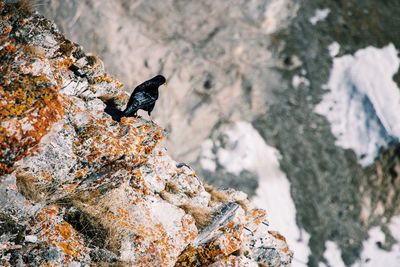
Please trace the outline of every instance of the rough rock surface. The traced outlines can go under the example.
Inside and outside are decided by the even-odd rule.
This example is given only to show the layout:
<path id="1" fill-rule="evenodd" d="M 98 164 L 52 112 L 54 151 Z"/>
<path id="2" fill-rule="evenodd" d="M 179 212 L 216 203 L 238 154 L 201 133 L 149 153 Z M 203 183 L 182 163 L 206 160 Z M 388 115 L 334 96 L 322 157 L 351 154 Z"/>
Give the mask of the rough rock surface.
<path id="1" fill-rule="evenodd" d="M 127 97 L 121 83 L 105 73 L 101 61 L 96 57 L 84 53 L 81 48 L 63 37 L 53 23 L 34 12 L 22 1 L 0 2 L 0 96 L 0 144 L 0 266 L 50 266 L 61 265 L 80 266 L 115 263 L 125 266 L 255 266 L 259 264 L 269 266 L 290 266 L 292 255 L 283 236 L 269 228 L 265 211 L 251 208 L 245 193 L 232 190 L 219 191 L 204 184 L 190 167 L 176 162 L 169 157 L 161 143 L 165 132 L 154 123 L 140 118 L 123 118 L 120 123 L 114 121 L 104 111 L 106 100 L 113 99 L 120 105 L 126 103 Z M 72 64 L 80 71 L 70 71 Z"/>
<path id="2" fill-rule="evenodd" d="M 392 44 L 399 50 L 400 38 L 398 34 L 400 5 L 399 0 L 333 0 L 274 0 L 186 1 L 172 0 L 156 1 L 126 0 L 108 1 L 104 0 L 62 1 L 51 0 L 40 11 L 55 19 L 64 32 L 91 50 L 101 54 L 110 71 L 117 74 L 128 86 L 127 90 L 161 69 L 169 78 L 169 87 L 158 104 L 154 113 L 157 121 L 168 129 L 167 144 L 175 158 L 189 162 L 211 183 L 218 186 L 232 186 L 253 195 L 259 187 L 261 178 L 255 173 L 244 171 L 238 176 L 229 172 L 217 162 L 215 170 L 209 172 L 201 163 L 201 148 L 208 139 L 221 144 L 217 149 L 226 145 L 223 129 L 231 122 L 250 121 L 267 143 L 279 150 L 282 156 L 280 165 L 290 181 L 291 195 L 296 207 L 296 224 L 311 237 L 297 236 L 306 242 L 311 251 L 309 258 L 304 260 L 310 266 L 327 265 L 326 242 L 333 241 L 338 247 L 345 265 L 351 265 L 358 261 L 363 244 L 371 227 L 378 226 L 385 232 L 387 240 L 393 240 L 386 228 L 392 216 L 399 214 L 399 150 L 394 146 L 388 149 L 368 169 L 360 166 L 353 151 L 336 146 L 329 122 L 313 111 L 325 93 L 324 86 L 328 81 L 333 59 L 329 47 L 337 43 L 337 56 L 352 55 L 361 49 L 371 46 L 379 48 Z M 392 78 L 400 85 L 400 72 Z"/>

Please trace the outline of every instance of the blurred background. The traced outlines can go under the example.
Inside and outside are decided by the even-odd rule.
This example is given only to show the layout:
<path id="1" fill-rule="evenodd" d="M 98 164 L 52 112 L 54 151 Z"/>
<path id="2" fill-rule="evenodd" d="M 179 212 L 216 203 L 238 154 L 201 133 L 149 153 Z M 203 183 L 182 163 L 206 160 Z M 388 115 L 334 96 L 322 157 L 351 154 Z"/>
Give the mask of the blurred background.
<path id="1" fill-rule="evenodd" d="M 222 188 L 232 187 L 246 192 L 255 205 L 268 211 L 271 225 L 286 237 L 294 254 L 293 266 L 400 266 L 400 137 L 400 56 L 400 0 L 394 0 L 185 0 L 114 0 L 76 0 L 62 1 L 50 0 L 39 6 L 39 12 L 54 21 L 66 36 L 103 60 L 107 71 L 124 82 L 126 91 L 131 92 L 139 83 L 161 73 L 168 78 L 168 86 L 160 88 L 160 98 L 153 113 L 153 119 L 168 132 L 166 144 L 171 155 L 177 160 L 189 164 L 209 183 Z"/>

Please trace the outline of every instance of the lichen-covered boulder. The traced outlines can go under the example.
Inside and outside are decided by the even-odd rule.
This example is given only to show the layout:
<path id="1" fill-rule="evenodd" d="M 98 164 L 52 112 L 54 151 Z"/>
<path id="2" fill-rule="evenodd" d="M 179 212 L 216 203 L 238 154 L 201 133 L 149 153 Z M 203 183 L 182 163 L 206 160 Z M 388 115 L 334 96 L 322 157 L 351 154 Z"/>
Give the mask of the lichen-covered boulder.
<path id="1" fill-rule="evenodd" d="M 0 2 L 0 97 L 0 224 L 0 266 L 80 266 L 117 264 L 124 266 L 256 266 L 261 263 L 270 266 L 290 266 L 292 253 L 281 235 L 269 229 L 265 211 L 253 209 L 244 193 L 231 190 L 220 191 L 204 184 L 192 169 L 171 159 L 161 145 L 165 132 L 154 123 L 140 118 L 124 118 L 118 123 L 104 112 L 105 102 L 111 99 L 118 105 L 126 103 L 127 97 L 121 83 L 104 72 L 103 64 L 98 58 L 84 53 L 80 47 L 65 39 L 52 23 L 26 7 L 21 10 L 21 1 Z"/>

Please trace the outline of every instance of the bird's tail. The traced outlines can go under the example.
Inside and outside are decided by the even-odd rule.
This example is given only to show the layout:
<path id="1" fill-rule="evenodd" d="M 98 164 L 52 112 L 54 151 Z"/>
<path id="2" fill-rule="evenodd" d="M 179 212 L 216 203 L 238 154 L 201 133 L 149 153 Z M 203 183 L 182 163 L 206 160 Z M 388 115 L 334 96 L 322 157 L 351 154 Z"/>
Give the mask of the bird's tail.
<path id="1" fill-rule="evenodd" d="M 106 113 L 110 115 L 113 119 L 114 120 L 119 122 L 121 118 L 122 117 L 124 116 L 124 112 L 118 109 L 116 104 L 115 103 L 113 99 L 111 99 L 104 104 L 106 104 L 106 108 L 104 110 Z"/>

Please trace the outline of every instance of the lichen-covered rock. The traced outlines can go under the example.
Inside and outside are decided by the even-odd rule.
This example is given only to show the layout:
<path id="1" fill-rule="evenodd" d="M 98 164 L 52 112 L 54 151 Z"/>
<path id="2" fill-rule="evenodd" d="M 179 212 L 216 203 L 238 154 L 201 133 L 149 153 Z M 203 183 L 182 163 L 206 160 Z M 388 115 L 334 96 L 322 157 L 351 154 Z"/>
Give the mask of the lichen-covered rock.
<path id="1" fill-rule="evenodd" d="M 80 47 L 65 39 L 51 22 L 28 9 L 20 10 L 21 1 L 0 2 L 0 58 L 2 62 L 0 69 L 0 119 L 0 224 L 0 264 L 6 266 L 35 266 L 117 264 L 125 266 L 256 266 L 261 263 L 270 266 L 290 266 L 292 253 L 281 235 L 268 228 L 265 211 L 252 209 L 245 194 L 231 190 L 219 191 L 203 183 L 189 166 L 172 161 L 161 144 L 165 132 L 154 123 L 140 118 L 125 118 L 116 123 L 104 110 L 104 101 L 114 99 L 120 106 L 128 100 L 120 82 L 108 76 L 99 58 L 84 53 Z"/>
<path id="2" fill-rule="evenodd" d="M 29 154 L 41 139 L 49 130 L 53 123 L 62 117 L 63 110 L 61 104 L 61 96 L 57 93 L 61 84 L 59 79 L 57 79 L 48 60 L 39 54 L 32 53 L 33 48 L 29 45 L 18 42 L 18 39 L 10 38 L 12 27 L 24 27 L 22 23 L 27 23 L 27 21 L 18 21 L 13 25 L 7 20 L 7 15 L 2 17 L 2 21 L 5 25 L 1 28 L 0 37 L 1 46 L 0 53 L 0 60 L 2 63 L 0 67 L 0 140 L 0 174 L 10 172 L 15 161 L 19 160 Z"/>

